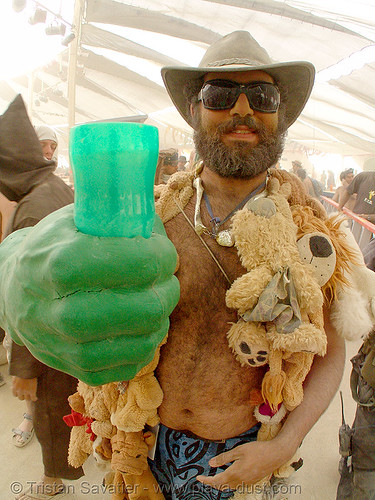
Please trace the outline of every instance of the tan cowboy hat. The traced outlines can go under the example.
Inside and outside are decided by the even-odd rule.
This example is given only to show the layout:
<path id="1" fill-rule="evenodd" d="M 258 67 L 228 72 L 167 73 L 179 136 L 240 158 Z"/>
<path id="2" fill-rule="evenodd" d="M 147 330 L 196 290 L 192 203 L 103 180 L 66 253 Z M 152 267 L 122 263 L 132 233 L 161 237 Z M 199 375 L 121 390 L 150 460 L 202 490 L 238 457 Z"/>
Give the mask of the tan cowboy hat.
<path id="1" fill-rule="evenodd" d="M 223 72 L 258 70 L 263 70 L 286 87 L 288 98 L 286 109 L 286 118 L 287 128 L 296 120 L 302 111 L 310 95 L 314 81 L 315 69 L 311 63 L 303 61 L 284 62 L 274 64 L 267 53 L 247 31 L 235 31 L 215 42 L 209 47 L 197 68 L 181 67 L 163 67 L 161 73 L 167 90 L 176 107 L 185 120 L 191 125 L 191 118 L 187 101 L 183 91 L 185 84 L 189 81 L 203 77 L 208 72 Z"/>

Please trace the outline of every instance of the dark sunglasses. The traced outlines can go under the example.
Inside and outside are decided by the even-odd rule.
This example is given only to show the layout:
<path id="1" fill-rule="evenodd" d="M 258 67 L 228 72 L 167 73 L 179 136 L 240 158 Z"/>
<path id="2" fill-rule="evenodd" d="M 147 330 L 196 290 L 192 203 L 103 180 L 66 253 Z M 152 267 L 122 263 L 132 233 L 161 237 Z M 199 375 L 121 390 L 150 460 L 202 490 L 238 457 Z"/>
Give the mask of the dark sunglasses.
<path id="1" fill-rule="evenodd" d="M 204 108 L 212 110 L 223 110 L 232 108 L 235 104 L 241 93 L 245 94 L 252 109 L 258 111 L 265 113 L 274 113 L 278 110 L 280 103 L 280 94 L 276 85 L 266 82 L 252 82 L 244 85 L 234 81 L 217 79 L 205 82 L 198 95 L 198 100 L 202 101 Z"/>

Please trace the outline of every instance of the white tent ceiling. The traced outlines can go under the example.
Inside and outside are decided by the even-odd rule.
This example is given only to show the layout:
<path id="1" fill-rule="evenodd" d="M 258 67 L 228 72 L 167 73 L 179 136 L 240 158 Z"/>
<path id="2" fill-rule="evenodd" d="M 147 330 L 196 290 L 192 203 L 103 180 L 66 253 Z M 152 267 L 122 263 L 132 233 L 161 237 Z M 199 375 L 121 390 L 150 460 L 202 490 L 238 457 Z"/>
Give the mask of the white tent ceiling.
<path id="1" fill-rule="evenodd" d="M 313 93 L 302 115 L 290 129 L 288 138 L 312 150 L 337 153 L 358 158 L 360 162 L 375 153 L 375 0 L 313 0 L 309 1 L 237 0 L 76 0 L 76 5 L 82 4 L 79 34 L 70 49 L 66 49 L 51 64 L 35 70 L 31 79 L 29 75 L 0 82 L 0 108 L 4 109 L 17 92 L 22 93 L 29 105 L 29 111 L 34 123 L 47 123 L 57 127 L 67 138 L 68 126 L 68 85 L 72 78 L 69 60 L 73 52 L 72 48 L 77 46 L 75 123 L 138 115 L 148 115 L 147 122 L 157 124 L 161 132 L 161 145 L 182 147 L 191 141 L 191 130 L 174 108 L 162 84 L 160 68 L 165 65 L 197 65 L 208 45 L 222 36 L 234 30 L 248 30 L 276 61 L 307 60 L 314 64 L 318 73 Z M 327 70 L 341 62 L 334 77 L 327 77 Z M 349 70 L 340 68 L 348 61 L 353 61 Z M 72 5 L 69 22 L 74 24 L 73 9 Z M 35 4 L 49 4 L 42 1 Z"/>

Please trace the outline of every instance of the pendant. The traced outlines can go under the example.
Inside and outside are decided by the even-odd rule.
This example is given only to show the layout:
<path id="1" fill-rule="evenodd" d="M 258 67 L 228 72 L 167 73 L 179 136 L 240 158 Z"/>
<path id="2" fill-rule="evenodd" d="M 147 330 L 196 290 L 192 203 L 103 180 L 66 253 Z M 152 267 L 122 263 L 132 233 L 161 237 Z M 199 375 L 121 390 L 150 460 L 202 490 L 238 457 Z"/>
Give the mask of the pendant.
<path id="1" fill-rule="evenodd" d="M 223 230 L 218 233 L 216 237 L 216 241 L 219 245 L 227 247 L 231 247 L 234 246 L 234 239 L 230 230 Z"/>

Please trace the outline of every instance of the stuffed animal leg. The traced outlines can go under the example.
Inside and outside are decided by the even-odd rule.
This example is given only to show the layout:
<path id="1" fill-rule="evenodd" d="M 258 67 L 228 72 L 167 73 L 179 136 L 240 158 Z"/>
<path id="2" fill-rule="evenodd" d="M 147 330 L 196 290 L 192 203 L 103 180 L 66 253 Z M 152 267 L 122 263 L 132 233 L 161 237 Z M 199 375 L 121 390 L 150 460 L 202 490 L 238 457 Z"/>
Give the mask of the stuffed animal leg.
<path id="1" fill-rule="evenodd" d="M 265 365 L 268 361 L 269 342 L 266 335 L 266 328 L 260 323 L 250 322 L 246 322 L 240 319 L 238 322 L 233 324 L 227 334 L 229 345 L 238 360 L 242 366 L 251 366 L 255 367 Z"/>
<path id="2" fill-rule="evenodd" d="M 149 467 L 147 460 L 148 451 L 153 445 L 155 441 L 155 436 L 151 431 L 128 433 L 119 430 L 116 435 L 112 439 L 112 468 L 122 474 L 127 494 L 128 500 L 166 500 Z"/>
<path id="3" fill-rule="evenodd" d="M 159 423 L 159 419 L 157 414 L 157 410 L 161 403 L 163 398 L 163 392 L 154 374 L 154 371 L 158 363 L 160 354 L 160 349 L 158 348 L 152 361 L 138 372 L 136 376 L 128 382 L 123 392 L 118 398 L 116 410 L 111 415 L 111 423 L 118 428 L 126 432 L 137 432 L 143 430 L 147 423 L 151 428 Z"/>
<path id="4" fill-rule="evenodd" d="M 68 398 L 69 404 L 72 409 L 71 414 L 63 417 L 65 423 L 73 429 L 71 429 L 68 453 L 68 463 L 72 466 L 77 468 L 83 465 L 89 455 L 93 453 L 93 441 L 89 432 L 88 434 L 88 426 L 91 422 L 91 420 L 88 416 L 84 398 L 77 392 Z M 90 392 L 90 403 L 92 400 Z"/>
<path id="5" fill-rule="evenodd" d="M 324 330 L 317 328 L 314 324 L 306 322 L 301 323 L 299 327 L 294 329 L 291 333 L 279 333 L 275 324 L 269 322 L 267 325 L 267 336 L 273 348 L 276 349 L 288 352 L 298 352 L 305 351 L 323 356 L 325 355 L 327 344 L 327 339 Z"/>
<path id="6" fill-rule="evenodd" d="M 314 355 L 308 352 L 299 352 L 295 353 L 285 353 L 283 362 L 284 370 L 286 374 L 286 378 L 282 393 L 283 402 L 287 410 L 291 411 L 301 403 L 303 399 L 303 383 L 313 363 Z"/>

